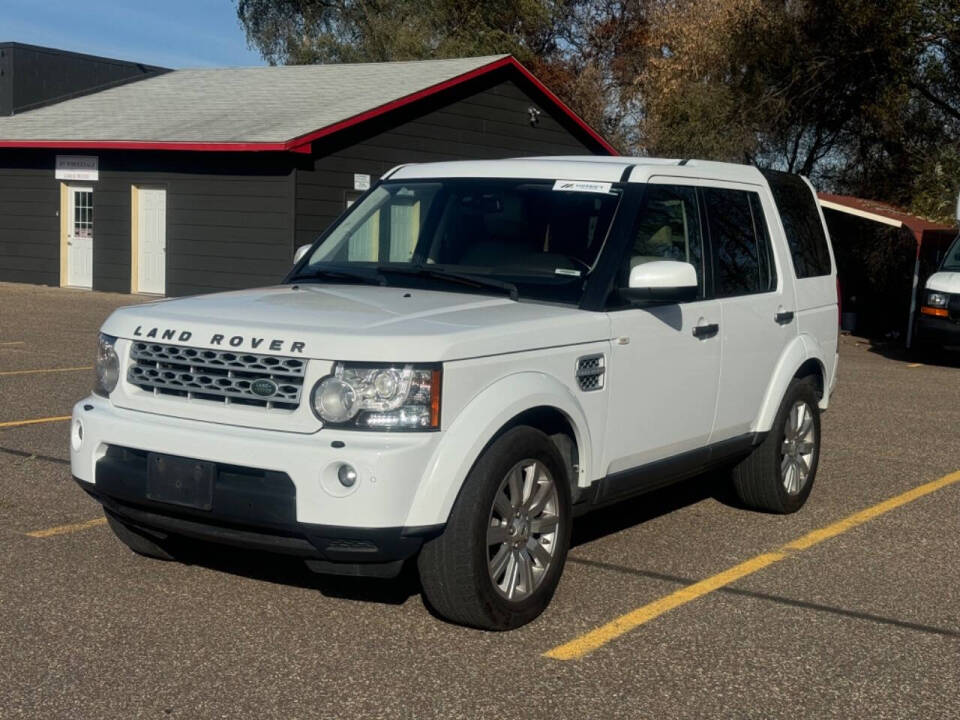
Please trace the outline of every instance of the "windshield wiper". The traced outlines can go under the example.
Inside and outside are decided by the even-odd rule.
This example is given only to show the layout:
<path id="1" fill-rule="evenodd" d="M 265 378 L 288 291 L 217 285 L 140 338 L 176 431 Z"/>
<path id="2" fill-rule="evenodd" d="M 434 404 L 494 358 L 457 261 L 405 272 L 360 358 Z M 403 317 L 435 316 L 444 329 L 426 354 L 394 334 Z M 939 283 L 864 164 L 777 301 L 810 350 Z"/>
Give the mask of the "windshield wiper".
<path id="1" fill-rule="evenodd" d="M 458 273 L 416 265 L 406 267 L 384 266 L 377 266 L 378 273 L 390 273 L 431 278 L 450 281 L 479 288 L 492 288 L 507 293 L 512 300 L 518 300 L 519 294 L 517 287 L 512 283 L 478 275 Z"/>
<path id="2" fill-rule="evenodd" d="M 319 280 L 325 277 L 334 279 L 357 280 L 366 283 L 375 283 L 381 286 L 387 285 L 386 279 L 379 270 L 341 269 L 343 268 L 327 268 L 319 267 L 308 273 L 302 273 L 293 277 L 291 281 Z"/>

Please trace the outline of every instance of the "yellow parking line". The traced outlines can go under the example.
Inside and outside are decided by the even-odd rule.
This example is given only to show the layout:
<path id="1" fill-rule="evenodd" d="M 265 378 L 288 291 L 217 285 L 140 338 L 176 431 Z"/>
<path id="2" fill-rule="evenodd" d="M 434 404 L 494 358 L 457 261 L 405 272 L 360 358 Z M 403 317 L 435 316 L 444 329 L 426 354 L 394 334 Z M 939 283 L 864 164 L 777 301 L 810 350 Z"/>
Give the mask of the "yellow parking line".
<path id="1" fill-rule="evenodd" d="M 17 345 L 22 345 L 26 344 L 25 341 L 7 341 L 3 342 L 0 342 L 0 347 L 5 347 Z"/>
<path id="2" fill-rule="evenodd" d="M 44 374 L 83 371 L 88 371 L 94 368 L 91 366 L 84 366 L 82 367 L 74 367 L 60 368 L 44 369 L 28 370 L 8 371 L 0 372 L 0 376 L 9 376 L 35 374 Z"/>
<path id="3" fill-rule="evenodd" d="M 34 419 L 15 421 L 0 422 L 0 429 L 38 424 L 66 421 L 70 420 L 72 416 L 58 416 L 54 417 L 50 417 Z"/>
<path id="4" fill-rule="evenodd" d="M 30 532 L 26 533 L 27 536 L 35 538 L 43 538 L 76 532 L 104 525 L 107 521 L 105 517 L 102 517 L 80 523 L 68 524 Z"/>
<path id="5" fill-rule="evenodd" d="M 908 491 L 860 511 L 820 529 L 811 532 L 772 552 L 762 554 L 715 575 L 693 584 L 636 609 L 583 635 L 544 653 L 545 657 L 560 660 L 572 660 L 579 659 L 643 624 L 665 613 L 765 568 L 790 556 L 850 530 L 890 511 L 950 485 L 960 482 L 960 470 Z"/>
<path id="6" fill-rule="evenodd" d="M 924 365 L 921 363 L 912 363 L 907 365 L 908 368 L 914 368 L 921 367 Z"/>

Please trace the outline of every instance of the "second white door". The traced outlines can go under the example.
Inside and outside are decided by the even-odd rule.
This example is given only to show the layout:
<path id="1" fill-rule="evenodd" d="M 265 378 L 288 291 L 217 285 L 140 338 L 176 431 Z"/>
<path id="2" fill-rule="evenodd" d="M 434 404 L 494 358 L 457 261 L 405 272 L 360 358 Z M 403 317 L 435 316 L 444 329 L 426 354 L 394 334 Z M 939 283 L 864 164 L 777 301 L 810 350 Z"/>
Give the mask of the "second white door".
<path id="1" fill-rule="evenodd" d="M 165 295 L 166 246 L 166 192 L 165 188 L 139 187 L 137 191 L 138 197 L 137 237 L 138 255 L 137 290 L 143 293 Z"/>

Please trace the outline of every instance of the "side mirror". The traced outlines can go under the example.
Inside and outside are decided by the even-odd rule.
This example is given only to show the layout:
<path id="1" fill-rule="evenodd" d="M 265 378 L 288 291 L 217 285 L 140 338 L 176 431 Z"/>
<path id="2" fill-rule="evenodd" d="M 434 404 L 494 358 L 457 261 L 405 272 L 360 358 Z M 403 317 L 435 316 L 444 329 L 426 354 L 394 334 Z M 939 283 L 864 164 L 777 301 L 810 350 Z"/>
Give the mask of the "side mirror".
<path id="1" fill-rule="evenodd" d="M 312 244 L 307 244 L 299 247 L 295 251 L 293 263 L 295 265 L 305 256 L 312 246 Z"/>
<path id="2" fill-rule="evenodd" d="M 631 299 L 661 303 L 675 303 L 696 300 L 698 288 L 696 269 L 691 263 L 668 260 L 659 260 L 640 264 L 631 269 L 627 288 L 621 289 L 621 294 Z"/>

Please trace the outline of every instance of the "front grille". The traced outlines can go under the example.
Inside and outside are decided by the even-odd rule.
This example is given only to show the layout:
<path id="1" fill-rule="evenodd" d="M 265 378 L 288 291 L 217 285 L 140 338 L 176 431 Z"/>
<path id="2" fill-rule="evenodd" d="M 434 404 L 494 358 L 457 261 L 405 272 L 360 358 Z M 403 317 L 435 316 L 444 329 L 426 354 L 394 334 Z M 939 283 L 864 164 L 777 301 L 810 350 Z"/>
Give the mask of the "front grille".
<path id="1" fill-rule="evenodd" d="M 603 354 L 596 355 L 584 356 L 578 359 L 576 369 L 576 378 L 579 386 L 582 391 L 590 391 L 602 389 L 604 385 L 605 361 Z"/>
<path id="2" fill-rule="evenodd" d="M 130 352 L 130 364 L 127 375 L 128 381 L 141 389 L 158 395 L 177 396 L 192 400 L 263 407 L 268 409 L 295 410 L 300 404 L 307 361 L 298 358 L 271 356 L 143 342 L 133 342 Z"/>

